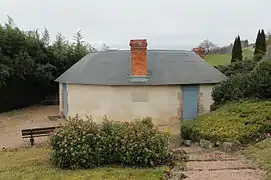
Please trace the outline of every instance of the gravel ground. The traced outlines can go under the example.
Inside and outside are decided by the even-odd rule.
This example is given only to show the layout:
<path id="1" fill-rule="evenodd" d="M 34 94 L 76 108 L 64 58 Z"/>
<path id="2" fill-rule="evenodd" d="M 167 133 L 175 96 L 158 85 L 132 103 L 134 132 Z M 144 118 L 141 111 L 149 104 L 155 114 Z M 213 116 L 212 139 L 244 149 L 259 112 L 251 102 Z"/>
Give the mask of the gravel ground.
<path id="1" fill-rule="evenodd" d="M 48 116 L 54 116 L 58 115 L 58 106 L 36 106 L 18 110 L 11 111 L 6 113 L 0 113 L 0 148 L 15 148 L 20 147 L 29 146 L 29 139 L 23 139 L 21 134 L 21 130 L 24 129 L 35 128 L 55 126 L 59 125 L 65 121 L 61 120 L 52 121 L 48 119 Z M 39 144 L 44 143 L 48 140 L 48 137 L 40 137 L 35 139 L 35 144 Z"/>

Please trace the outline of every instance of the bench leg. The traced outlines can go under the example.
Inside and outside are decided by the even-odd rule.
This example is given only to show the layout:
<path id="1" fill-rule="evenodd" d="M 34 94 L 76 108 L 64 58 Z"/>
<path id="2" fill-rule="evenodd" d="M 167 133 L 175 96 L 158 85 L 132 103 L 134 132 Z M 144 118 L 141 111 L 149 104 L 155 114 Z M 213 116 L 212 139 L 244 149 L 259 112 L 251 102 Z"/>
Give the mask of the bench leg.
<path id="1" fill-rule="evenodd" d="M 33 147 L 34 143 L 34 137 L 32 135 L 30 138 L 31 147 Z"/>

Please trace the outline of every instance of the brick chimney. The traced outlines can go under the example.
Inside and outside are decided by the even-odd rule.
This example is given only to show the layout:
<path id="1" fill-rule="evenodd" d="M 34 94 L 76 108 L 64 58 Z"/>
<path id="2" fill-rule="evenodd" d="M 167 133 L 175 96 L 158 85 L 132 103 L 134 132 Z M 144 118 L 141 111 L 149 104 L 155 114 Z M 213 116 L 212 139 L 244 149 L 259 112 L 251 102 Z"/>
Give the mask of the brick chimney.
<path id="1" fill-rule="evenodd" d="M 193 51 L 197 54 L 202 58 L 206 57 L 205 56 L 205 53 L 203 52 L 205 52 L 203 48 L 193 48 Z"/>
<path id="2" fill-rule="evenodd" d="M 147 76 L 147 40 L 145 39 L 138 39 L 136 40 L 130 40 L 131 64 L 131 76 L 134 76 L 143 77 Z"/>

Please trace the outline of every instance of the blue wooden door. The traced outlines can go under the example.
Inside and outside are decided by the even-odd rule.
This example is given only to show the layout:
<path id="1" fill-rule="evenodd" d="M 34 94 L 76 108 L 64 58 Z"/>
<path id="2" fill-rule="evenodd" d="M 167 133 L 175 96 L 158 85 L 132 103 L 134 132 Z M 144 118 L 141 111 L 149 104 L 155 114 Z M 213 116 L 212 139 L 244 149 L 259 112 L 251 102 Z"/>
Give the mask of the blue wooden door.
<path id="1" fill-rule="evenodd" d="M 182 102 L 183 112 L 182 110 L 183 115 L 182 116 L 184 120 L 189 120 L 193 119 L 197 116 L 198 106 L 198 86 L 194 85 L 187 85 L 182 87 L 183 94 L 182 98 Z"/>
<path id="2" fill-rule="evenodd" d="M 68 102 L 67 97 L 68 99 L 67 94 L 67 87 L 66 83 L 63 83 L 62 89 L 63 93 L 62 102 L 63 110 L 63 114 L 66 118 L 68 114 Z"/>

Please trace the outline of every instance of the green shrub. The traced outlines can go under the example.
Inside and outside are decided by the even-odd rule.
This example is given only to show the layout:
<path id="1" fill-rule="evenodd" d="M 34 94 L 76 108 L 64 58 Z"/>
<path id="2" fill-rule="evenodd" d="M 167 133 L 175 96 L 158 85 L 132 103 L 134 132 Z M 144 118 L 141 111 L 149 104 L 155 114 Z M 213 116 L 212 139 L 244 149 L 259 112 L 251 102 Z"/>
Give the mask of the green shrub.
<path id="1" fill-rule="evenodd" d="M 214 142 L 221 141 L 235 142 L 237 141 L 243 144 L 246 144 L 255 141 L 258 137 L 259 139 L 263 133 L 271 132 L 271 101 L 245 101 L 243 102 L 233 102 L 226 105 L 220 108 L 215 111 L 202 115 L 198 116 L 194 122 L 189 122 L 192 130 L 186 131 L 181 132 L 183 137 L 188 138 L 192 138 L 196 137 L 197 140 L 202 139 L 210 140 Z M 183 134 L 188 132 L 193 134 Z"/>
<path id="2" fill-rule="evenodd" d="M 214 101 L 214 105 L 212 105 L 212 109 L 214 109 L 220 105 L 226 103 L 227 101 L 231 101 L 251 99 L 271 99 L 271 61 L 265 60 L 267 61 L 262 61 L 257 64 L 252 71 L 238 74 L 234 75 L 230 78 L 218 85 L 214 88 L 212 93 L 212 97 Z"/>
<path id="3" fill-rule="evenodd" d="M 161 132 L 151 127 L 151 123 L 149 118 L 132 122 L 115 123 L 112 121 L 105 118 L 101 124 L 97 124 L 90 118 L 86 121 L 81 120 L 77 117 L 72 119 L 62 128 L 56 131 L 51 137 L 51 142 L 52 150 L 51 159 L 53 164 L 61 168 L 90 168 L 105 165 L 114 164 L 134 166 L 154 166 L 160 164 L 162 160 L 166 158 L 169 154 L 169 135 L 163 132 Z"/>
<path id="4" fill-rule="evenodd" d="M 248 60 L 234 62 L 230 64 L 226 65 L 222 65 L 216 66 L 217 69 L 228 77 L 242 73 L 249 72 L 254 68 L 257 63 L 258 62 L 254 61 L 248 59 Z"/>
<path id="5" fill-rule="evenodd" d="M 154 126 L 152 122 L 152 118 L 148 117 L 146 117 L 142 119 L 138 119 L 140 122 L 144 124 L 150 128 L 153 128 Z"/>
<path id="6" fill-rule="evenodd" d="M 271 179 L 271 139 L 269 138 L 267 139 L 266 139 L 250 146 L 242 151 L 244 154 L 245 155 L 254 162 L 256 163 L 262 168 L 267 171 L 268 177 L 270 177 L 266 179 Z"/>
<path id="7" fill-rule="evenodd" d="M 194 142 L 198 141 L 198 132 L 196 132 L 196 128 L 195 128 L 197 121 L 195 120 L 185 120 L 187 121 L 182 121 L 181 126 L 181 135 L 182 139 L 188 140 L 192 140 Z"/>

